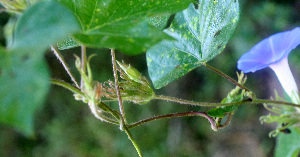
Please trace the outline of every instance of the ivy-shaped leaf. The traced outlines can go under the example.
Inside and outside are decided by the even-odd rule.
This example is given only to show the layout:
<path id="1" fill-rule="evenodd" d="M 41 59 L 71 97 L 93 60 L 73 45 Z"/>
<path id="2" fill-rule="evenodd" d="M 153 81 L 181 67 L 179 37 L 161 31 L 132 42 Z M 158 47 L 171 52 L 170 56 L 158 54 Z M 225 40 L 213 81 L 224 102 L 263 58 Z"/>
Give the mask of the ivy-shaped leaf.
<path id="1" fill-rule="evenodd" d="M 71 9 L 77 16 L 81 24 L 82 30 L 83 32 L 75 35 L 74 37 L 82 43 L 88 46 L 95 47 L 117 48 L 128 54 L 138 54 L 164 39 L 169 39 L 171 38 L 158 29 L 148 23 L 149 17 L 153 16 L 173 13 L 185 9 L 189 3 L 196 1 L 190 0 L 125 0 L 58 0 Z"/>
<path id="2" fill-rule="evenodd" d="M 163 41 L 147 51 L 147 61 L 150 78 L 152 79 L 155 88 L 160 88 L 164 86 L 187 73 L 202 64 L 200 62 L 206 62 L 212 59 L 223 50 L 234 31 L 239 19 L 239 5 L 237 0 L 221 0 L 217 1 L 209 0 L 200 0 L 198 8 L 191 4 L 188 8 L 182 12 L 177 14 L 169 29 L 165 30 L 166 33 L 176 39 L 176 41 Z"/>
<path id="3" fill-rule="evenodd" d="M 80 26 L 75 16 L 65 7 L 56 2 L 50 1 L 47 1 L 38 3 L 27 10 L 24 13 L 17 22 L 16 30 L 14 36 L 12 39 L 12 46 L 5 50 L 0 47 L 0 85 L 1 89 L 0 96 L 0 122 L 11 126 L 28 136 L 32 136 L 34 132 L 34 115 L 37 109 L 42 106 L 45 98 L 49 89 L 49 73 L 47 65 L 44 59 L 44 52 L 50 45 L 61 41 L 76 32 L 80 31 Z"/>

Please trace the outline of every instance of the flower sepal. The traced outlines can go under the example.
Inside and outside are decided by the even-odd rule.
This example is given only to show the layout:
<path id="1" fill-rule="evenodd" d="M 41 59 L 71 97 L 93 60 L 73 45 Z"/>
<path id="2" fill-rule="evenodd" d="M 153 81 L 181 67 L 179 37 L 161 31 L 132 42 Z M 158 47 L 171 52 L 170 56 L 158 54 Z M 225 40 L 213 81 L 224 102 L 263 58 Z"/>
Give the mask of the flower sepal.
<path id="1" fill-rule="evenodd" d="M 276 104 L 264 104 L 264 106 L 267 110 L 271 112 L 271 113 L 265 116 L 261 116 L 260 119 L 261 123 L 277 123 L 277 128 L 269 133 L 269 136 L 272 137 L 276 137 L 280 132 L 284 132 L 285 131 L 290 127 L 296 127 L 300 125 L 300 114 L 295 107 L 288 106 Z M 280 101 L 284 101 L 284 99 L 280 97 L 276 91 L 275 92 L 276 100 Z"/>
<path id="2" fill-rule="evenodd" d="M 130 65 L 123 63 L 117 61 L 118 65 L 117 69 L 119 70 L 120 76 L 122 79 L 119 83 L 120 95 L 121 93 L 122 100 L 129 101 L 139 104 L 145 104 L 150 101 L 155 97 L 155 94 L 149 82 L 145 77 L 141 75 L 139 71 Z M 117 100 L 117 92 L 115 88 L 115 83 L 111 81 L 108 81 L 103 84 L 104 96 L 105 96 L 110 99 Z"/>

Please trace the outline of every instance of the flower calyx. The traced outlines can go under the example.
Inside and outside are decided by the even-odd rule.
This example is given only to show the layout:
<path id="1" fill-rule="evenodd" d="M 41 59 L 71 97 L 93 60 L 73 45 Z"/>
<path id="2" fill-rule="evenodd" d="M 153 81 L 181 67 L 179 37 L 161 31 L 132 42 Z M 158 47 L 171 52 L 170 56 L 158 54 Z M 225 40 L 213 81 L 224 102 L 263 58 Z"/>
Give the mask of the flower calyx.
<path id="1" fill-rule="evenodd" d="M 119 83 L 119 87 L 121 96 L 123 100 L 128 101 L 130 101 L 139 104 L 144 104 L 148 102 L 154 98 L 155 94 L 150 84 L 147 79 L 143 76 L 141 74 L 138 70 L 131 66 L 131 65 L 123 63 L 117 61 L 118 64 L 117 69 L 119 71 L 121 79 Z M 117 93 L 115 87 L 115 83 L 111 81 L 108 81 L 103 84 L 104 96 L 105 96 L 110 99 L 117 99 Z"/>
<path id="2" fill-rule="evenodd" d="M 81 61 L 79 57 L 75 55 L 76 59 L 75 64 L 81 76 L 82 80 L 81 90 L 85 95 L 85 97 L 84 97 L 80 95 L 74 94 L 75 99 L 77 100 L 81 100 L 86 103 L 90 102 L 88 101 L 93 101 L 95 102 L 100 101 L 103 95 L 102 86 L 100 83 L 93 80 L 92 72 L 89 63 L 91 58 L 95 56 L 96 55 L 92 55 L 87 59 L 86 68 L 84 70 Z"/>

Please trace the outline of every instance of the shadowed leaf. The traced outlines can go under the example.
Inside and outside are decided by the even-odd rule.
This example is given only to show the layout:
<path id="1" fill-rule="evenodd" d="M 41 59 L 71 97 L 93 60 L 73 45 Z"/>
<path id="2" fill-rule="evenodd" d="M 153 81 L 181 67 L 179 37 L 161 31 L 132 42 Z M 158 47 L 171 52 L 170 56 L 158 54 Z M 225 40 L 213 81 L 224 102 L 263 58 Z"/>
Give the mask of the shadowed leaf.
<path id="1" fill-rule="evenodd" d="M 75 38 L 87 46 L 94 47 L 116 48 L 128 54 L 139 54 L 164 39 L 171 39 L 167 35 L 162 32 L 148 23 L 150 17 L 154 17 L 157 15 L 161 15 L 173 13 L 185 9 L 189 3 L 194 2 L 193 0 L 176 0 L 178 1 L 170 0 L 142 0 L 144 1 L 136 0 L 78 0 L 75 1 L 71 0 L 58 0 L 71 9 L 77 16 L 82 28 L 82 33 L 75 35 Z"/>

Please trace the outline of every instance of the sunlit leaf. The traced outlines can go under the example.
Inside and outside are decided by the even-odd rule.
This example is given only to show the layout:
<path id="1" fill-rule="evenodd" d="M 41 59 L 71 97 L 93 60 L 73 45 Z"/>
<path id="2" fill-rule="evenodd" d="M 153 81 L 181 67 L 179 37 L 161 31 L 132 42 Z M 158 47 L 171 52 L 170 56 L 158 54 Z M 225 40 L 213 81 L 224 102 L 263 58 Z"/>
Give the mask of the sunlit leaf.
<path id="1" fill-rule="evenodd" d="M 164 39 L 170 39 L 169 37 L 158 29 L 148 23 L 149 17 L 173 13 L 185 9 L 189 3 L 196 1 L 191 0 L 148 0 L 125 0 L 75 0 L 77 1 L 69 0 L 58 0 L 71 9 L 77 16 L 79 21 L 80 21 L 83 32 L 74 36 L 78 40 L 88 46 L 95 47 L 117 48 L 128 54 L 137 54 L 142 52 Z"/>
<path id="2" fill-rule="evenodd" d="M 147 62 L 150 76 L 156 89 L 164 86 L 187 73 L 200 65 L 200 62 L 206 62 L 212 59 L 223 50 L 234 31 L 239 18 L 239 5 L 237 0 L 216 1 L 206 0 L 200 0 L 198 8 L 191 4 L 186 10 L 176 15 L 174 20 L 169 29 L 165 30 L 166 33 L 176 39 L 178 41 L 163 41 L 147 51 Z"/>

